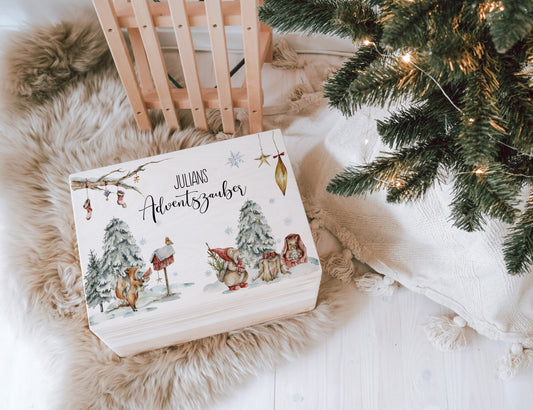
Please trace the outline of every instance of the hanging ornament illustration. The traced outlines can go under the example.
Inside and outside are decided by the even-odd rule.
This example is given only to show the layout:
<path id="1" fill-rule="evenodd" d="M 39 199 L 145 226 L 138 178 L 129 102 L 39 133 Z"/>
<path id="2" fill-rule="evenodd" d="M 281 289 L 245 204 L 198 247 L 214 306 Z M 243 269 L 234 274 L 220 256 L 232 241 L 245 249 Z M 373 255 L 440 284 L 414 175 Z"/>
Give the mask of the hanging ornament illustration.
<path id="1" fill-rule="evenodd" d="M 274 143 L 277 153 L 277 155 L 273 156 L 274 160 L 276 157 L 278 160 L 275 171 L 275 179 L 277 184 L 284 195 L 285 195 L 287 184 L 287 169 L 281 158 L 286 153 L 282 152 L 280 153 L 274 139 L 274 135 L 272 135 L 272 139 Z"/>
<path id="2" fill-rule="evenodd" d="M 261 142 L 260 134 L 258 134 L 258 138 L 260 147 L 261 153 L 260 157 L 254 159 L 260 161 L 258 168 L 265 163 L 270 166 L 269 162 L 266 160 L 272 155 L 266 155 L 264 154 Z"/>
<path id="3" fill-rule="evenodd" d="M 87 197 L 84 203 L 83 208 L 87 211 L 86 220 L 90 220 L 92 216 L 92 210 L 91 203 L 89 198 L 88 187 L 88 182 L 86 178 L 85 183 L 86 193 Z"/>
<path id="4" fill-rule="evenodd" d="M 136 171 L 134 178 L 134 183 L 139 183 L 140 178 L 137 173 Z"/>
<path id="5" fill-rule="evenodd" d="M 86 219 L 89 220 L 91 219 L 92 215 L 92 210 L 91 206 L 90 199 L 86 199 L 85 203 L 84 203 L 83 207 L 87 212 Z"/>
<path id="6" fill-rule="evenodd" d="M 107 187 L 107 181 L 105 181 L 105 184 L 104 195 L 106 199 L 107 202 L 109 199 L 109 195 L 110 197 L 111 192 Z"/>
<path id="7" fill-rule="evenodd" d="M 121 207 L 126 208 L 127 206 L 127 205 L 124 201 L 125 192 L 122 190 L 117 190 L 117 204 L 123 206 Z"/>

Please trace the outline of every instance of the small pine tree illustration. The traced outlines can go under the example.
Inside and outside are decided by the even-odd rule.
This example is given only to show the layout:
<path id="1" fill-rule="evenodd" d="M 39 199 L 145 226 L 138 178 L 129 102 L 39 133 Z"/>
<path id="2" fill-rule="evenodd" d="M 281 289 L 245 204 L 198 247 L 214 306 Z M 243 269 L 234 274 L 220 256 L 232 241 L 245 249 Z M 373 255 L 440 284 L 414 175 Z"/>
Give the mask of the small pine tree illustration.
<path id="1" fill-rule="evenodd" d="M 240 209 L 239 224 L 238 223 L 239 231 L 236 239 L 237 247 L 240 252 L 241 257 L 245 265 L 251 269 L 255 269 L 264 252 L 270 252 L 274 250 L 276 242 L 272 234 L 271 228 L 268 224 L 259 204 L 251 200 L 247 200 Z"/>
<path id="2" fill-rule="evenodd" d="M 100 263 L 94 251 L 91 248 L 89 255 L 89 260 L 87 268 L 87 273 L 85 277 L 85 288 L 87 303 L 89 307 L 93 307 L 100 306 L 100 312 L 103 312 L 103 303 L 110 299 L 112 297 L 111 288 L 107 285 L 108 278 L 101 274 Z"/>
<path id="3" fill-rule="evenodd" d="M 209 245 L 206 244 L 208 248 L 207 252 L 208 254 L 208 263 L 214 271 L 218 274 L 224 267 L 224 262 L 221 257 L 214 252 L 214 251 L 209 248 Z"/>
<path id="4" fill-rule="evenodd" d="M 131 267 L 138 266 L 140 272 L 144 265 L 141 255 L 141 251 L 132 234 L 129 227 L 125 222 L 118 218 L 113 218 L 108 224 L 105 229 L 103 249 L 104 252 L 101 261 L 101 272 L 108 280 L 105 282 L 101 280 L 101 286 L 99 290 L 101 293 L 112 292 L 116 283 L 116 279 L 117 273 L 125 277 L 125 270 Z"/>

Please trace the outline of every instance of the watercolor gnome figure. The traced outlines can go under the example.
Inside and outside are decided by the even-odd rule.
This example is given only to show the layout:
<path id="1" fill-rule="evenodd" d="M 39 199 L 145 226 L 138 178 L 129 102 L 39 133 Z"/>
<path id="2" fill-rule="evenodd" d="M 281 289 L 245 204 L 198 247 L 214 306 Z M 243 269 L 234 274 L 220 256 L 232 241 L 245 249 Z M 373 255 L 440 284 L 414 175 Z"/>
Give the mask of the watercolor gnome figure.
<path id="1" fill-rule="evenodd" d="M 307 252 L 306 248 L 299 234 L 289 234 L 284 241 L 284 246 L 282 252 L 282 256 L 283 264 L 289 269 L 299 264 L 306 263 L 308 262 Z"/>
<path id="2" fill-rule="evenodd" d="M 263 252 L 263 257 L 259 262 L 259 275 L 253 280 L 256 280 L 260 278 L 264 281 L 271 281 L 277 278 L 279 274 L 288 274 L 292 273 L 285 268 L 282 263 L 281 255 L 275 252 Z"/>
<path id="3" fill-rule="evenodd" d="M 210 248 L 208 244 L 206 244 L 208 248 L 209 264 L 217 271 L 217 279 L 228 287 L 230 291 L 234 291 L 243 288 L 247 287 L 248 273 L 245 268 L 238 249 L 232 247 L 224 248 Z"/>

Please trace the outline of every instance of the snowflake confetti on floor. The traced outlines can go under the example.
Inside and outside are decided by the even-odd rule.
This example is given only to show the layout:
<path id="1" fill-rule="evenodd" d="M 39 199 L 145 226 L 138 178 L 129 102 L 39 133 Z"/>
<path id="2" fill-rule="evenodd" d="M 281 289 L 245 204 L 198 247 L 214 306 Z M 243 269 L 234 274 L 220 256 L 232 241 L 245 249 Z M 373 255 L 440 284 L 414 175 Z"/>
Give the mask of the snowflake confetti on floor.
<path id="1" fill-rule="evenodd" d="M 235 167 L 239 168 L 239 164 L 244 163 L 243 155 L 239 152 L 233 153 L 235 152 L 230 151 L 230 156 L 226 165 L 228 165 L 231 167 Z"/>

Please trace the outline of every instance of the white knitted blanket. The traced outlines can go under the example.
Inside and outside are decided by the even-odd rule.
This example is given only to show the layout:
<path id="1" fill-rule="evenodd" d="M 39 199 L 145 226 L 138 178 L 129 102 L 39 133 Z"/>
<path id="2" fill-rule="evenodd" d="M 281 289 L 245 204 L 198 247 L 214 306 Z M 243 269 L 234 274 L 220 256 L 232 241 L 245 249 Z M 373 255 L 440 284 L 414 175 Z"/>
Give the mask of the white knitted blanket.
<path id="1" fill-rule="evenodd" d="M 473 329 L 490 338 L 523 344 L 529 348 L 533 343 L 533 272 L 520 276 L 512 276 L 506 273 L 501 247 L 506 230 L 505 224 L 490 221 L 484 232 L 468 233 L 453 227 L 449 219 L 450 186 L 437 186 L 431 190 L 424 201 L 406 204 L 388 204 L 384 192 L 362 197 L 345 198 L 329 194 L 325 189 L 330 179 L 348 164 L 364 164 L 387 149 L 380 141 L 376 128 L 376 119 L 386 117 L 387 111 L 364 107 L 353 118 L 346 119 L 334 111 L 322 112 L 321 124 L 328 124 L 330 130 L 324 139 L 303 156 L 299 169 L 300 187 L 310 206 L 318 212 L 321 223 L 338 237 L 357 259 L 368 264 L 378 272 L 391 277 L 413 291 L 424 294 L 439 303 L 448 307 L 464 318 Z"/>

